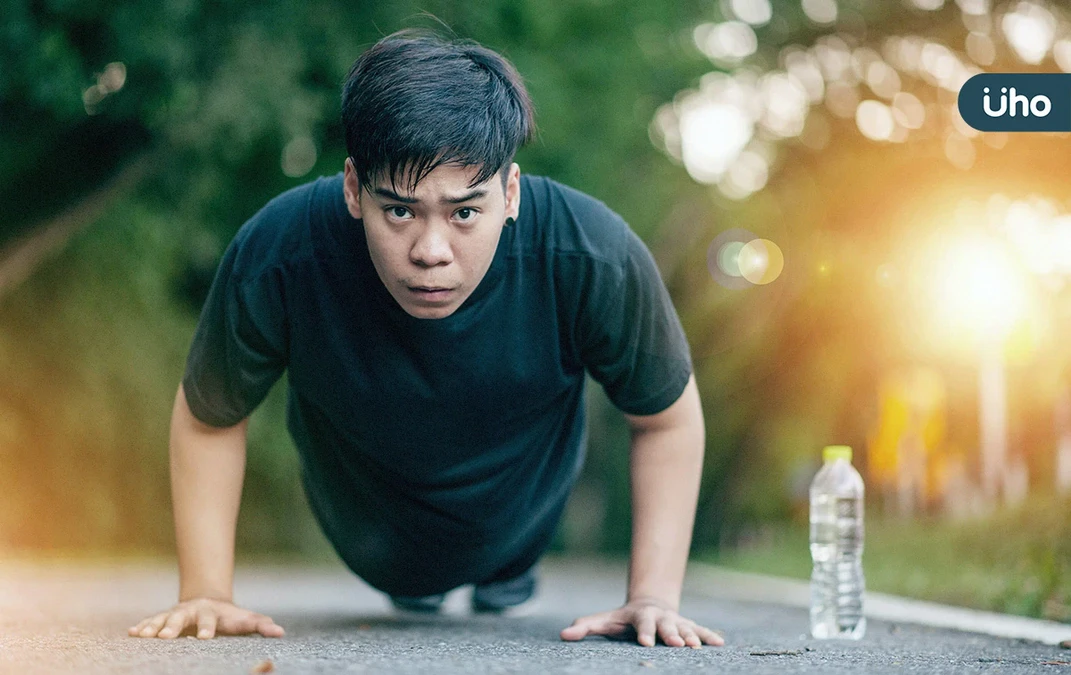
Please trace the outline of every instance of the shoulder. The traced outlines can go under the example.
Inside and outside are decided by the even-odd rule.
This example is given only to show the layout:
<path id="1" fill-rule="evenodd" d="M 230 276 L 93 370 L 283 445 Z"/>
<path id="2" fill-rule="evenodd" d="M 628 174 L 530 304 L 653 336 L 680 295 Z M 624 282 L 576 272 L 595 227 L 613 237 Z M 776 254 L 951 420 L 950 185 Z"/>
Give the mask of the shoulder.
<path id="1" fill-rule="evenodd" d="M 523 185 L 521 210 L 525 209 L 525 199 L 529 200 L 531 236 L 528 240 L 529 245 L 550 250 L 555 256 L 582 257 L 622 264 L 627 260 L 631 231 L 625 220 L 602 201 L 581 191 L 543 176 L 528 176 Z"/>
<path id="2" fill-rule="evenodd" d="M 243 280 L 253 278 L 276 266 L 292 263 L 311 254 L 313 248 L 311 232 L 314 221 L 328 207 L 339 177 L 321 177 L 290 189 L 273 198 L 242 225 L 231 243 L 228 251 L 233 257 L 232 274 Z"/>

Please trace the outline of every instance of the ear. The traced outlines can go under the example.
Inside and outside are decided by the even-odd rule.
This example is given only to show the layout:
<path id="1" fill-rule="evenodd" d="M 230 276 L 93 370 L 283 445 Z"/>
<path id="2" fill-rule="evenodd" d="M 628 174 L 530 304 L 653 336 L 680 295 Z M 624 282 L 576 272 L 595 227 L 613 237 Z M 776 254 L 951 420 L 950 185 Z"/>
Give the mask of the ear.
<path id="1" fill-rule="evenodd" d="M 350 158 L 345 159 L 343 191 L 347 208 L 351 216 L 355 219 L 362 219 L 359 197 L 360 193 L 360 187 L 354 167 Z"/>
<path id="2" fill-rule="evenodd" d="M 511 163 L 506 185 L 505 196 L 505 217 L 511 217 L 515 219 L 518 217 L 521 195 L 519 180 L 520 180 L 520 169 L 518 163 Z"/>

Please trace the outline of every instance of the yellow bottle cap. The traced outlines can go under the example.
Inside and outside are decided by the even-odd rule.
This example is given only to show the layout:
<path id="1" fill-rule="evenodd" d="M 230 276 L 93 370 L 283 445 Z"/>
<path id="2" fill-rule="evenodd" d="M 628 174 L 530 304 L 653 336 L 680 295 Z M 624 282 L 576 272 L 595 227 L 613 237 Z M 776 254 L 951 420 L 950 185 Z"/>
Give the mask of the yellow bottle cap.
<path id="1" fill-rule="evenodd" d="M 851 463 L 852 455 L 852 449 L 850 446 L 840 445 L 831 445 L 825 447 L 823 450 L 823 462 L 830 462 L 839 459 L 843 459 Z"/>

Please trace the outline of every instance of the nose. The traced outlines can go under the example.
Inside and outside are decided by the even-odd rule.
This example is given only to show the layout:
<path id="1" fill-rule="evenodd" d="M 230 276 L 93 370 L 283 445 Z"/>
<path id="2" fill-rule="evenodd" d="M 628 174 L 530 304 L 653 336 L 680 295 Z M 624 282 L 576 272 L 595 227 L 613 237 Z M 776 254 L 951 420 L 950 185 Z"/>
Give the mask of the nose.
<path id="1" fill-rule="evenodd" d="M 410 252 L 410 258 L 413 263 L 422 266 L 429 267 L 447 264 L 453 261 L 452 249 L 448 237 L 448 224 L 440 224 L 429 222 L 414 243 Z"/>

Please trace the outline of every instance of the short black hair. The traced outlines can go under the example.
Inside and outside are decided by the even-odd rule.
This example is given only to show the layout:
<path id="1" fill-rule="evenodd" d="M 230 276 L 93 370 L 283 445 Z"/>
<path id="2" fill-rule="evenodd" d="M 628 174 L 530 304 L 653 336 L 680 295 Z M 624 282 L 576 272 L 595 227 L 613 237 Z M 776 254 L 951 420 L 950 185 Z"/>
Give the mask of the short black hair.
<path id="1" fill-rule="evenodd" d="M 534 124 L 533 106 L 518 72 L 503 56 L 472 41 L 449 41 L 433 33 L 407 29 L 382 38 L 355 61 L 342 88 L 342 115 L 347 151 L 361 185 L 372 185 L 372 180 L 386 175 L 393 186 L 402 183 L 410 190 L 438 165 L 450 163 L 481 167 L 471 186 L 482 183 L 501 170 L 504 176 L 517 150 L 533 136 Z"/>

